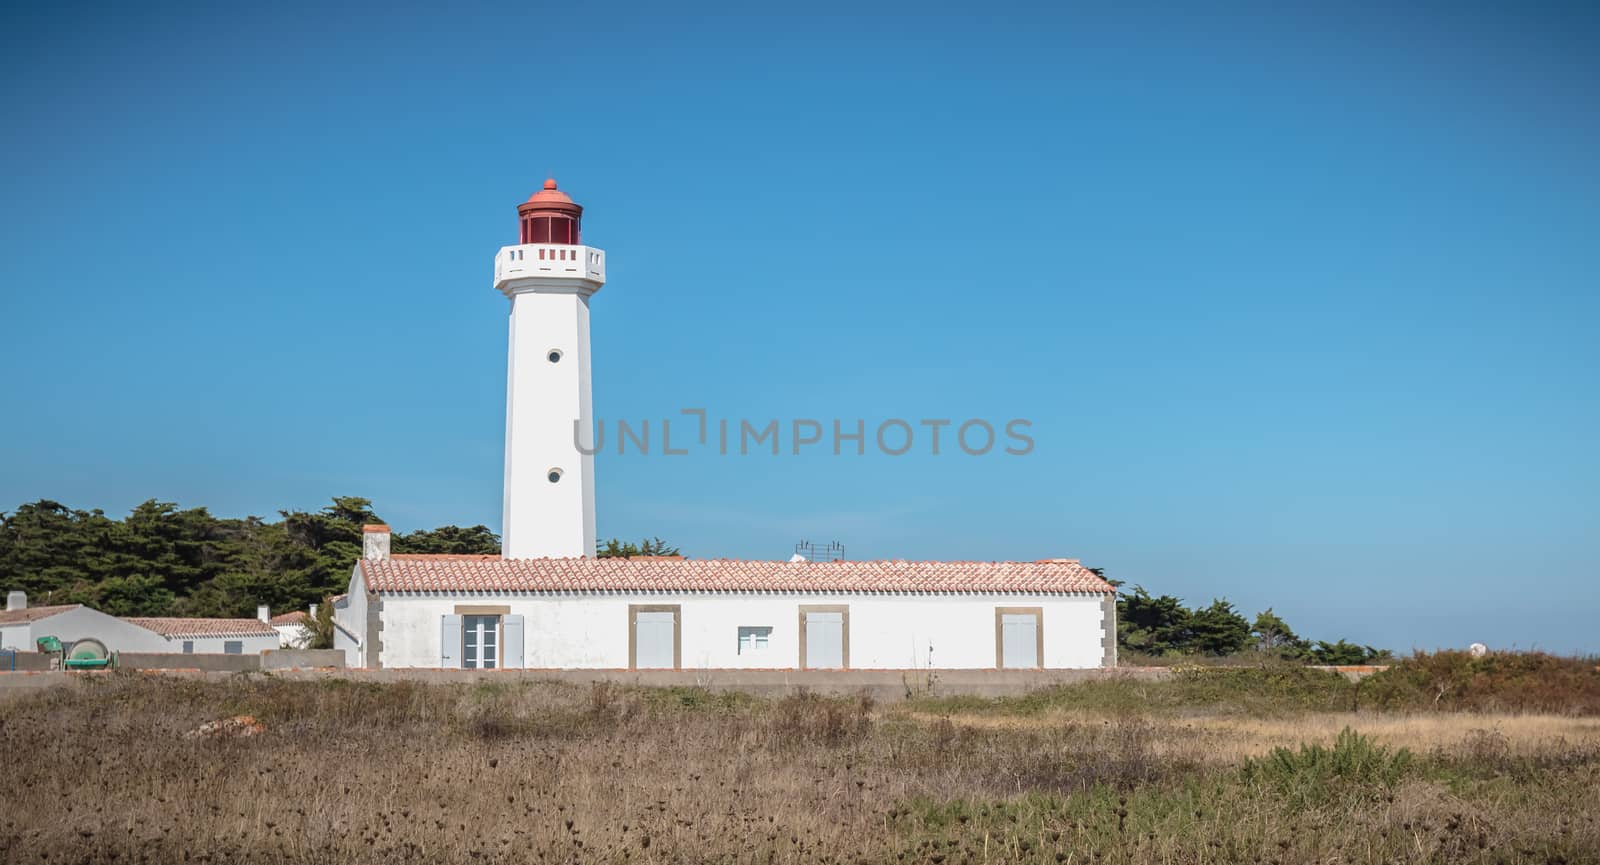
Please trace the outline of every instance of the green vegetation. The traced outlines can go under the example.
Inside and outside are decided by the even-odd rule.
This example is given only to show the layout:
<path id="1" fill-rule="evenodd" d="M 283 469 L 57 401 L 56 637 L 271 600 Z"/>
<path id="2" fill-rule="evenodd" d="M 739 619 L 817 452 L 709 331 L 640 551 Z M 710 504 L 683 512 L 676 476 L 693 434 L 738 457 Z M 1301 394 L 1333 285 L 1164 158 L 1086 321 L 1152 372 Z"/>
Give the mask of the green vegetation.
<path id="1" fill-rule="evenodd" d="M 1277 716 L 1289 712 L 1350 710 L 1356 697 L 1356 686 L 1339 674 L 1287 663 L 1255 667 L 1182 667 L 1164 679 L 1114 678 L 1064 684 L 1034 691 L 1019 697 L 985 699 L 970 697 L 922 697 L 913 703 L 932 714 L 962 711 L 1001 715 L 1038 716 L 1061 710 L 1103 712 L 1122 715 L 1147 714 L 1170 716 L 1199 708 L 1212 713 L 1251 716 Z"/>
<path id="2" fill-rule="evenodd" d="M 113 615 L 249 616 L 260 603 L 278 610 L 301 609 L 344 591 L 362 547 L 361 526 L 382 521 L 365 497 L 337 497 L 318 512 L 279 511 L 280 520 L 217 518 L 204 508 L 180 509 L 176 504 L 149 500 L 120 520 L 97 510 L 76 510 L 48 499 L 26 504 L 9 513 L 0 513 L 0 591 L 23 589 L 35 605 L 84 603 Z M 499 537 L 485 526 L 448 526 L 393 535 L 393 553 L 498 554 Z M 607 541 L 600 555 L 670 555 L 678 552 L 657 537 L 637 544 Z"/>
<path id="3" fill-rule="evenodd" d="M 1227 601 L 1219 598 L 1206 607 L 1187 608 L 1180 599 L 1169 595 L 1151 596 L 1143 586 L 1136 586 L 1133 592 L 1118 595 L 1118 646 L 1134 660 L 1156 661 L 1192 657 L 1232 657 L 1252 655 L 1324 665 L 1358 665 L 1389 659 L 1391 652 L 1340 640 L 1333 643 L 1301 639 L 1271 607 L 1258 614 L 1253 625 Z"/>
<path id="4" fill-rule="evenodd" d="M 1270 785 L 1295 808 L 1304 808 L 1354 796 L 1387 796 L 1415 764 L 1414 755 L 1404 747 L 1393 752 L 1347 726 L 1340 733 L 1331 749 L 1318 743 L 1303 744 L 1296 750 L 1279 746 L 1264 757 L 1246 760 L 1242 774 L 1244 781 Z"/>
<path id="5" fill-rule="evenodd" d="M 0 750 L 14 789 L 45 793 L 13 796 L 0 820 L 0 862 L 476 863 L 783 863 L 961 865 L 1092 863 L 1408 863 L 1595 862 L 1600 848 L 1600 736 L 1590 719 L 1466 712 L 1348 712 L 1304 707 L 1294 686 L 1283 686 L 1279 723 L 1212 714 L 1213 704 L 1170 702 L 1162 712 L 1129 712 L 1121 697 L 1098 700 L 1105 710 L 1061 705 L 1058 717 L 1017 713 L 1028 701 L 995 705 L 981 718 L 927 715 L 926 704 L 875 705 L 871 700 L 799 693 L 770 701 L 690 688 L 662 690 L 505 679 L 444 685 L 238 676 L 208 680 L 109 673 L 29 695 L 0 695 Z M 1557 663 L 1509 675 L 1484 668 L 1483 693 L 1526 677 L 1544 680 L 1543 692 L 1590 686 Z M 1221 688 L 1246 689 L 1277 672 L 1222 669 Z M 1196 679 L 1180 685 L 1204 700 Z"/>
<path id="6" fill-rule="evenodd" d="M 637 543 L 621 541 L 615 537 L 601 544 L 597 556 L 601 558 L 620 557 L 624 558 L 644 556 L 679 556 L 679 549 L 668 544 L 658 537 L 644 539 Z"/>
<path id="7" fill-rule="evenodd" d="M 1200 711 L 1213 715 L 1257 718 L 1278 717 L 1299 713 L 1368 710 L 1408 712 L 1442 710 L 1600 716 L 1600 670 L 1593 659 L 1560 657 L 1537 653 L 1494 653 L 1476 658 L 1465 652 L 1420 653 L 1393 661 L 1387 669 L 1353 682 L 1340 674 L 1280 661 L 1251 666 L 1192 666 L 1175 668 L 1171 675 L 1157 681 L 1125 676 L 1057 685 L 1013 698 L 919 697 L 909 704 L 934 715 L 961 712 L 991 715 L 1035 717 L 1066 710 L 1169 717 Z"/>

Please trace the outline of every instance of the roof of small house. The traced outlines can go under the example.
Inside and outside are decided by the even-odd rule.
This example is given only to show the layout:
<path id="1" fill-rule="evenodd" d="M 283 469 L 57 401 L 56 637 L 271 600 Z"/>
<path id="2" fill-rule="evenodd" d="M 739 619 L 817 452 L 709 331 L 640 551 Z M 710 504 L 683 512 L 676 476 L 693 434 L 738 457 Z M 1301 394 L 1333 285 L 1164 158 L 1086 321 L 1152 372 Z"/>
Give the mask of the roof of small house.
<path id="1" fill-rule="evenodd" d="M 129 617 L 127 621 L 167 637 L 229 637 L 278 636 L 270 624 L 254 618 L 187 618 L 165 617 Z"/>
<path id="2" fill-rule="evenodd" d="M 7 625 L 32 622 L 72 610 L 78 609 L 82 605 L 78 604 L 31 607 L 18 610 L 0 611 L 0 625 Z"/>
<path id="3" fill-rule="evenodd" d="M 307 611 L 303 610 L 299 610 L 270 617 L 269 624 L 273 626 L 284 626 L 309 623 L 311 617 Z"/>
<path id="4" fill-rule="evenodd" d="M 579 591 L 640 592 L 958 593 L 1099 594 L 1116 592 L 1112 586 L 1073 558 L 1027 562 L 920 562 L 893 560 L 809 562 L 663 558 L 572 558 L 506 559 L 490 556 L 437 556 L 409 555 L 359 562 L 367 588 L 373 592 L 554 592 Z"/>

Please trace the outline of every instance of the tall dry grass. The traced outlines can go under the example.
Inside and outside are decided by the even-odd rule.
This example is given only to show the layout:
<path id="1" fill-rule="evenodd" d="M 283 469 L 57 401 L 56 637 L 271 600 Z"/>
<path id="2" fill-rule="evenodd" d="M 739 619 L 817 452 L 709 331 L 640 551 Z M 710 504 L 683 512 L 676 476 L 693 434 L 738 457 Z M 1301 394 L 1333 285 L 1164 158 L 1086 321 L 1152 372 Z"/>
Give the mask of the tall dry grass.
<path id="1" fill-rule="evenodd" d="M 1372 778 L 1339 774 L 1349 756 L 1285 761 L 1275 769 L 1250 769 L 1243 749 L 1221 757 L 1211 753 L 1229 734 L 1294 747 L 1338 727 L 1371 728 L 1379 716 L 1313 713 L 1252 728 L 1248 719 L 1106 713 L 995 723 L 994 713 L 964 717 L 803 694 L 771 702 L 690 690 L 633 690 L 614 686 L 357 684 L 242 677 L 226 684 L 121 674 L 0 704 L 0 745 L 7 790 L 0 820 L 0 859 L 9 862 L 488 863 L 492 862 L 967 863 L 1014 862 L 1584 862 L 1598 858 L 1600 762 L 1592 730 L 1464 715 L 1464 726 L 1378 730 L 1371 742 L 1402 735 L 1417 754 L 1401 768 Z M 203 723 L 239 713 L 259 717 L 267 732 L 248 738 L 185 739 Z"/>

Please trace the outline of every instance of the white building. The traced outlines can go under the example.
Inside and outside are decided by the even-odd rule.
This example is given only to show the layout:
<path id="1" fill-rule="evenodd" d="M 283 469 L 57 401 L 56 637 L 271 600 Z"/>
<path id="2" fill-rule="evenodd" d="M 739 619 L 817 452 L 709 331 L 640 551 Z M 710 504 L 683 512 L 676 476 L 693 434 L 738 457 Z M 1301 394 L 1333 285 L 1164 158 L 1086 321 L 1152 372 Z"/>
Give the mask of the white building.
<path id="1" fill-rule="evenodd" d="M 362 560 L 354 570 L 347 606 L 335 610 L 358 650 L 347 662 L 362 667 L 601 669 L 1063 669 L 1115 665 L 1115 595 L 1110 586 L 1074 559 L 1032 562 L 780 561 L 691 560 L 679 558 L 586 558 L 506 559 L 490 556 L 399 555 Z"/>
<path id="2" fill-rule="evenodd" d="M 125 620 L 158 635 L 160 640 L 158 648 L 139 650 L 164 653 L 199 654 L 253 654 L 280 648 L 279 634 L 270 624 L 258 618 L 187 618 L 133 617 Z"/>
<path id="3" fill-rule="evenodd" d="M 494 287 L 510 299 L 502 556 L 391 556 L 387 526 L 367 526 L 363 559 L 354 569 L 348 595 L 335 603 L 335 647 L 345 650 L 350 667 L 609 669 L 910 669 L 1085 668 L 1115 665 L 1115 589 L 1074 559 L 1028 562 L 782 561 L 687 560 L 680 558 L 595 559 L 594 459 L 582 451 L 593 443 L 588 302 L 605 282 L 605 253 L 580 243 L 581 209 L 551 181 L 519 208 L 519 244 L 502 248 L 495 258 Z"/>
<path id="4" fill-rule="evenodd" d="M 119 618 L 80 604 L 29 607 L 24 592 L 14 591 L 8 594 L 6 611 L 0 613 L 0 648 L 35 652 L 40 637 L 53 636 L 69 647 L 78 640 L 96 639 L 110 651 L 134 653 L 182 653 L 253 654 L 265 649 L 278 649 L 277 632 L 264 621 L 252 619 Z"/>
<path id="5" fill-rule="evenodd" d="M 79 604 L 29 607 L 24 592 L 9 593 L 6 611 L 0 613 L 0 648 L 31 652 L 37 650 L 37 640 L 47 636 L 56 637 L 67 648 L 80 639 L 97 639 L 111 651 L 158 652 L 159 638 L 129 622 Z"/>
<path id="6" fill-rule="evenodd" d="M 318 604 L 311 604 L 308 610 L 291 612 L 270 617 L 267 621 L 278 634 L 280 647 L 290 649 L 304 649 L 310 644 L 314 635 L 311 627 L 317 614 Z"/>

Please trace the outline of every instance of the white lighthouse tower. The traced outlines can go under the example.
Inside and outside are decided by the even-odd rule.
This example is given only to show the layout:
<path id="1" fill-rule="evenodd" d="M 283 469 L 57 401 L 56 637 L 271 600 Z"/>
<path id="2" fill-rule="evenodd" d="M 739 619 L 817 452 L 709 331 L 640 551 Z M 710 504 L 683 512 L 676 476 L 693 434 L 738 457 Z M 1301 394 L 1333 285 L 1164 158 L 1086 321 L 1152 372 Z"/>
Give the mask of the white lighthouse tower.
<path id="1" fill-rule="evenodd" d="M 519 245 L 503 247 L 495 258 L 494 287 L 510 299 L 502 553 L 505 558 L 594 556 L 596 551 L 595 498 L 592 455 L 593 431 L 590 373 L 589 299 L 605 282 L 605 252 L 580 244 L 581 207 L 549 180 L 519 208 Z"/>

